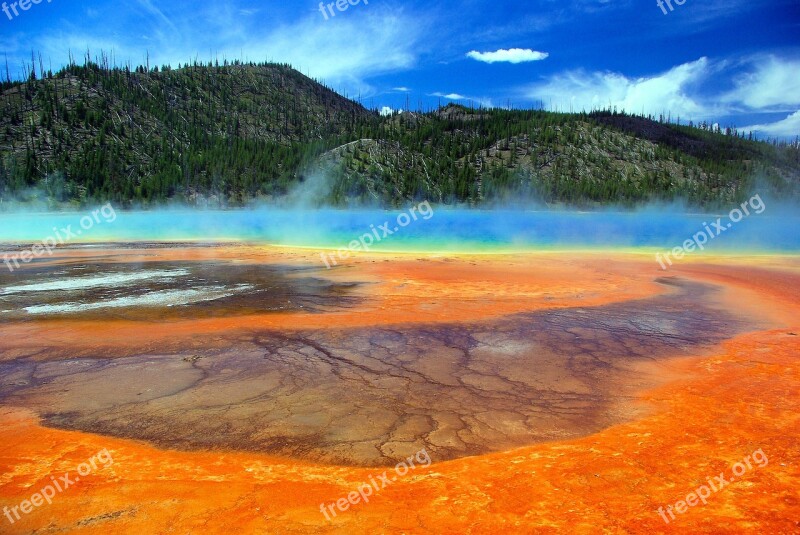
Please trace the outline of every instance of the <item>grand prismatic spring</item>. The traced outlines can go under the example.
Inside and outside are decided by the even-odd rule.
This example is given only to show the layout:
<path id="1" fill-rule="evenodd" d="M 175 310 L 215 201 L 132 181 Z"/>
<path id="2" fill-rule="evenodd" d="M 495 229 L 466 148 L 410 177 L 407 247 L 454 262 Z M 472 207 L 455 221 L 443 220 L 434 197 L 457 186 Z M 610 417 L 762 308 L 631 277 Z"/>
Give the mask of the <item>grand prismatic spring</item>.
<path id="1" fill-rule="evenodd" d="M 763 210 L 725 227 L 704 246 L 677 256 L 672 250 L 719 220 L 715 216 L 656 211 L 617 213 L 459 211 L 419 205 L 414 211 L 293 211 L 283 210 L 124 212 L 108 207 L 86 221 L 83 212 L 0 216 L 5 264 L 0 272 L 0 478 L 1 533 L 45 533 L 68 530 L 90 533 L 244 532 L 253 533 L 523 533 L 800 532 L 798 449 L 800 265 L 798 219 Z M 21 257 L 49 235 L 64 243 Z"/>
<path id="2" fill-rule="evenodd" d="M 800 535 L 800 3 L 796 0 L 531 0 L 322 0 L 193 2 L 189 0 L 0 0 L 0 535 L 719 535 Z"/>

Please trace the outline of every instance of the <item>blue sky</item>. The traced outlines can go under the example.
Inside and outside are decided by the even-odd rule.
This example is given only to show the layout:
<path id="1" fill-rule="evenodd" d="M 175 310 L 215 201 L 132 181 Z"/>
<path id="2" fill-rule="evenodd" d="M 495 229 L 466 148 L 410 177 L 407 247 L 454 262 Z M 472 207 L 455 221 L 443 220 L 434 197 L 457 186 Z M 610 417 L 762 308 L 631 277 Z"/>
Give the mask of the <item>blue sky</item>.
<path id="1" fill-rule="evenodd" d="M 715 122 L 778 137 L 800 135 L 800 2 L 793 0 L 684 0 L 684 4 L 659 7 L 656 0 L 426 1 L 356 0 L 343 11 L 319 5 L 319 0 L 262 1 L 236 0 L 214 2 L 134 0 L 42 0 L 24 10 L 6 0 L 8 15 L 0 11 L 0 52 L 5 52 L 14 78 L 33 48 L 55 69 L 66 63 L 69 49 L 79 59 L 88 48 L 94 56 L 101 49 L 112 51 L 117 62 L 143 63 L 148 52 L 151 64 L 181 64 L 192 58 L 284 61 L 368 106 L 376 108 L 432 107 L 451 100 L 474 105 L 528 107 L 537 106 L 568 111 L 613 106 L 635 113 L 670 114 L 674 119 Z"/>

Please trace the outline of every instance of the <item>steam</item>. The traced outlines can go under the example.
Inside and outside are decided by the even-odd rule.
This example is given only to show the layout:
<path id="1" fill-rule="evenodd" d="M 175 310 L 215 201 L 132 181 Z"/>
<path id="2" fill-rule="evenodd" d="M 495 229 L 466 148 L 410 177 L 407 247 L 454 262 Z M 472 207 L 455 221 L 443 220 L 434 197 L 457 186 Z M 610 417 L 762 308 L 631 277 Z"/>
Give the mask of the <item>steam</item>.
<path id="1" fill-rule="evenodd" d="M 317 170 L 302 178 L 289 192 L 284 198 L 278 200 L 278 205 L 297 210 L 320 208 L 325 204 L 330 197 L 333 187 L 333 183 L 328 174 L 321 170 Z"/>
<path id="2" fill-rule="evenodd" d="M 740 208 L 736 203 L 714 212 L 699 212 L 681 201 L 669 203 L 652 203 L 633 209 L 617 206 L 606 206 L 589 212 L 572 209 L 556 209 L 544 203 L 525 198 L 496 200 L 488 209 L 477 210 L 460 206 L 444 206 L 422 199 L 394 210 L 363 206 L 344 210 L 325 206 L 338 187 L 333 173 L 319 168 L 309 172 L 282 198 L 241 209 L 200 209 L 177 205 L 151 210 L 123 210 L 112 203 L 103 203 L 92 229 L 70 241 L 69 245 L 116 242 L 159 241 L 227 242 L 232 241 L 332 249 L 344 248 L 365 233 L 395 219 L 408 207 L 425 203 L 435 211 L 435 217 L 421 218 L 373 247 L 373 251 L 488 252 L 507 252 L 548 249 L 592 249 L 625 248 L 664 250 L 680 245 L 719 218 L 727 220 L 732 210 Z M 748 197 L 752 213 L 709 243 L 706 252 L 754 251 L 800 251 L 800 235 L 796 232 L 800 218 L 797 204 L 771 193 L 774 189 L 764 177 L 754 176 L 751 182 L 754 186 L 753 195 Z M 19 245 L 42 243 L 60 229 L 78 229 L 92 211 L 91 206 L 53 212 L 53 199 L 60 181 L 56 177 L 38 189 L 33 189 L 16 199 L 0 201 L 0 245 L 0 254 L 19 249 Z"/>
<path id="3" fill-rule="evenodd" d="M 726 222 L 730 212 L 692 214 L 668 205 L 653 205 L 634 211 L 615 211 L 611 209 L 600 212 L 525 210 L 473 210 L 433 206 L 432 218 L 420 218 L 373 247 L 372 251 L 507 252 L 534 250 L 631 248 L 661 250 L 679 245 L 721 217 Z M 159 241 L 240 242 L 333 249 L 343 248 L 369 230 L 394 221 L 404 210 L 391 211 L 371 209 L 338 210 L 323 208 L 261 206 L 238 210 L 198 210 L 173 208 L 148 211 L 116 211 L 115 221 L 98 225 L 75 242 L 84 244 L 114 242 Z M 774 199 L 760 195 L 750 205 L 750 214 L 708 244 L 704 252 L 800 251 L 800 235 L 796 232 L 800 219 L 794 206 L 780 204 Z M 13 244 L 37 243 L 53 233 L 53 228 L 63 228 L 80 220 L 84 213 L 17 213 L 0 214 L 0 243 Z M 14 246 L 1 246 L 5 252 L 15 250 Z"/>

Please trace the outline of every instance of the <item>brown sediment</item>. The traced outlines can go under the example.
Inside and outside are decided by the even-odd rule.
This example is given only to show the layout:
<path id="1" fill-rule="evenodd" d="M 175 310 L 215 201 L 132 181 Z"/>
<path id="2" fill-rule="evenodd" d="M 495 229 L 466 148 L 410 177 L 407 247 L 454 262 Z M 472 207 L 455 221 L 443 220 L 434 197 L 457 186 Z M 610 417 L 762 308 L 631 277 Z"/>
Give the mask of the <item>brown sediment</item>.
<path id="1" fill-rule="evenodd" d="M 76 358 L 42 362 L 23 358 L 1 365 L 0 393 L 5 403 L 33 408 L 49 425 L 129 438 L 146 439 L 161 446 L 195 449 L 240 449 L 328 463 L 362 465 L 391 465 L 424 447 L 436 461 L 506 449 L 546 440 L 586 435 L 629 417 L 626 405 L 636 391 L 657 381 L 652 375 L 668 369 L 658 359 L 698 353 L 752 325 L 741 317 L 712 308 L 714 287 L 665 278 L 660 282 L 675 289 L 671 294 L 596 307 L 584 307 L 516 314 L 489 321 L 307 330 L 261 330 L 225 338 L 225 348 L 200 350 L 196 354 L 146 355 L 112 359 Z M 651 374 L 644 373 L 644 362 L 651 363 Z"/>
<path id="2" fill-rule="evenodd" d="M 503 377 L 502 350 L 524 356 L 519 339 L 547 346 L 547 339 L 519 335 L 548 320 L 556 326 L 544 330 L 558 348 L 567 343 L 566 333 L 576 334 L 570 348 L 585 344 L 589 372 L 585 386 L 569 381 L 565 393 L 607 381 L 603 359 L 594 360 L 593 353 L 612 353 L 615 347 L 629 357 L 628 390 L 613 407 L 621 421 L 646 405 L 635 421 L 586 431 L 591 435 L 457 459 L 415 469 L 365 502 L 327 522 L 319 510 L 320 504 L 334 502 L 384 469 L 336 467 L 254 453 L 175 452 L 128 440 L 41 427 L 32 413 L 9 407 L 0 419 L 0 505 L 17 505 L 53 474 L 72 469 L 103 447 L 112 451 L 115 465 L 98 471 L 14 525 L 2 525 L 12 533 L 55 527 L 89 533 L 205 530 L 209 532 L 477 532 L 665 532 L 796 533 L 800 512 L 796 489 L 800 456 L 794 442 L 799 430 L 798 299 L 796 261 L 771 260 L 769 266 L 723 265 L 717 260 L 674 268 L 679 290 L 666 290 L 653 281 L 664 274 L 648 260 L 618 257 L 598 267 L 596 257 L 564 256 L 577 276 L 591 276 L 605 269 L 612 284 L 594 289 L 598 294 L 585 302 L 575 295 L 496 313 L 502 300 L 489 300 L 495 309 L 472 320 L 420 317 L 415 321 L 390 324 L 405 336 L 423 336 L 421 344 L 442 352 L 459 347 L 458 337 L 483 335 L 486 354 L 458 367 L 463 372 L 472 364 L 488 367 L 473 387 L 492 391 L 491 379 Z M 345 329 L 334 322 L 320 334 L 303 325 L 283 339 L 248 327 L 241 342 L 271 349 L 277 362 L 294 352 L 299 338 L 327 351 L 329 345 L 354 349 L 389 323 L 372 325 L 364 318 Z M 674 503 L 757 449 L 768 455 L 769 464 L 752 470 L 667 526 L 655 509 Z M 198 376 L 211 359 L 185 354 L 168 369 L 177 388 Z M 58 383 L 59 363 L 41 354 L 36 360 L 53 374 L 49 398 L 68 397 L 73 384 Z M 783 323 L 779 328 L 745 334 L 720 342 L 737 330 L 763 324 L 765 318 Z M 142 381 L 159 385 L 150 402 L 175 395 L 154 373 Z M 483 274 L 494 272 L 499 286 L 504 260 L 474 260 L 485 263 Z M 672 382 L 655 388 L 642 371 L 667 373 Z M 537 286 L 537 272 L 506 285 L 505 289 Z M 486 420 L 493 426 L 514 424 L 514 418 L 497 411 Z M 646 357 L 705 353 L 702 357 L 653 361 Z M 385 276 L 398 275 L 408 267 L 379 264 Z M 633 330 L 614 340 L 624 320 L 640 322 Z M 677 324 L 664 329 L 666 318 L 695 322 L 694 330 Z M 540 259 L 557 278 L 558 256 Z M 600 324 L 573 325 L 581 314 L 597 319 Z M 420 268 L 419 279 L 434 280 L 433 270 Z M 163 413 L 181 413 L 188 407 L 162 406 Z M 448 376 L 450 370 L 426 369 L 424 374 Z M 436 398 L 425 407 L 430 414 L 442 405 Z M 458 307 L 457 284 L 447 306 Z M 575 279 L 574 287 L 592 288 L 592 282 Z M 308 358 L 324 362 L 323 356 L 305 350 Z M 510 384 L 500 382 L 493 389 L 500 394 Z M 207 396 L 195 393 L 195 405 L 200 406 Z M 470 261 L 454 260 L 467 273 Z M 73 360 L 75 367 L 100 366 Z M 742 310 L 724 310 L 737 302 Z M 220 329 L 223 346 L 230 341 Z M 725 288 L 716 293 L 707 284 Z M 299 356 L 285 364 L 299 365 Z M 409 373 L 402 365 L 396 374 Z"/>

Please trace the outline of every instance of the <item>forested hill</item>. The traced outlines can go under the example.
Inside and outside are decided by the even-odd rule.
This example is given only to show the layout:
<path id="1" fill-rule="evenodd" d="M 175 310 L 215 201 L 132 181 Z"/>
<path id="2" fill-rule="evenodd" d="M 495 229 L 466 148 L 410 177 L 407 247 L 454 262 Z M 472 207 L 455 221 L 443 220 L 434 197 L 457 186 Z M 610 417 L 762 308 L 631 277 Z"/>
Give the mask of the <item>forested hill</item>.
<path id="1" fill-rule="evenodd" d="M 755 189 L 785 198 L 799 197 L 800 155 L 797 145 L 757 142 L 739 136 L 609 112 L 590 114 L 563 114 L 532 110 L 481 110 L 452 105 L 427 113 L 404 112 L 382 117 L 282 64 L 198 64 L 176 68 L 109 69 L 88 61 L 82 66 L 72 65 L 55 74 L 31 72 L 26 81 L 0 84 L 0 209 L 11 202 L 88 203 L 109 200 L 123 206 L 152 206 L 175 200 L 193 205 L 239 206 L 254 200 L 274 200 L 313 180 L 314 202 L 337 205 L 372 204 L 395 206 L 415 199 L 480 206 L 506 202 L 564 204 L 580 206 L 682 199 L 697 206 L 723 206 L 741 200 Z"/>

